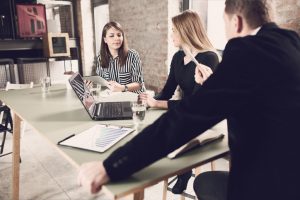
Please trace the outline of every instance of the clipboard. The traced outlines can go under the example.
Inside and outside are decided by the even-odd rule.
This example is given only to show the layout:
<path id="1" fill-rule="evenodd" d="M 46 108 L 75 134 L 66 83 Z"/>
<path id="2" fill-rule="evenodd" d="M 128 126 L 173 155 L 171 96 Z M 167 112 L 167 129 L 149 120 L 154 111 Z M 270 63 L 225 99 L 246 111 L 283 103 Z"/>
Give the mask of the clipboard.
<path id="1" fill-rule="evenodd" d="M 95 125 L 88 129 L 82 132 L 77 134 L 73 134 L 59 141 L 57 144 L 58 145 L 69 147 L 77 148 L 90 151 L 99 152 L 101 153 L 104 152 L 110 148 L 122 139 L 129 134 L 134 131 L 134 129 L 123 127 L 113 126 L 101 125 L 97 124 L 99 125 Z"/>

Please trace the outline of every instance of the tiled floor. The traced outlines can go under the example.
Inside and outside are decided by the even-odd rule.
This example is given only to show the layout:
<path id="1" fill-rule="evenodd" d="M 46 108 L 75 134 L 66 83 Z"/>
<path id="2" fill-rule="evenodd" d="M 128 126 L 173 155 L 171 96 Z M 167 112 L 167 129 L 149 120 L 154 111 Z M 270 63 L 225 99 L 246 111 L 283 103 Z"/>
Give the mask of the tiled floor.
<path id="1" fill-rule="evenodd" d="M 38 134 L 29 128 L 28 127 L 21 141 L 21 156 L 22 160 L 20 174 L 20 200 L 110 200 L 105 194 L 101 192 L 97 195 L 91 195 L 81 188 L 77 186 L 76 181 L 77 173 L 77 169 L 70 164 L 54 149 L 49 145 L 47 141 Z M 11 172 L 12 168 L 11 155 L 0 158 L 0 200 L 4 200 L 11 199 Z M 160 183 L 145 190 L 145 200 L 157 200 L 162 199 L 162 191 L 163 183 Z M 228 165 L 227 161 L 221 159 L 216 162 L 216 168 L 219 170 L 228 170 Z M 9 134 L 6 141 L 5 151 L 8 152 L 11 148 L 12 138 L 10 134 Z M 180 195 L 173 195 L 172 193 L 168 192 L 167 200 L 173 200 L 180 199 Z M 188 187 L 187 192 L 193 194 L 192 185 L 192 179 L 191 179 Z M 207 170 L 210 166 L 201 167 L 203 171 Z M 132 199 L 132 197 L 127 197 L 126 199 Z"/>

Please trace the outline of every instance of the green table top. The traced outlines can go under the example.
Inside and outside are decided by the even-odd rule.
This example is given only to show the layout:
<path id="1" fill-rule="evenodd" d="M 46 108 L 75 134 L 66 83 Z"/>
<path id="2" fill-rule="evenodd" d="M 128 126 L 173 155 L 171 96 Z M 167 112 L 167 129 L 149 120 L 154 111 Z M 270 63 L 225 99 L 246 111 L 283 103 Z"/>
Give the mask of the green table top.
<path id="1" fill-rule="evenodd" d="M 71 134 L 78 133 L 96 124 L 109 124 L 123 126 L 129 126 L 133 124 L 132 120 L 92 121 L 79 100 L 76 96 L 72 89 L 66 90 L 64 85 L 53 85 L 48 94 L 42 94 L 40 87 L 31 89 L 2 91 L 0 93 L 0 99 L 7 105 L 22 119 L 32 126 L 36 131 L 42 135 L 67 159 L 77 167 L 86 162 L 97 160 L 103 160 L 111 154 L 116 149 L 127 142 L 137 134 L 137 132 L 130 134 L 104 153 L 91 152 L 78 149 L 58 146 L 57 142 Z M 179 158 L 171 160 L 167 158 L 164 158 L 135 174 L 131 177 L 123 181 L 116 183 L 110 183 L 105 186 L 105 190 L 115 197 L 121 197 L 144 188 L 152 185 L 171 176 L 175 175 L 179 172 L 183 172 L 200 165 L 208 162 L 216 158 L 224 156 L 228 152 L 227 137 L 221 141 L 194 150 L 185 154 Z M 137 95 L 133 93 L 117 93 L 100 100 L 105 101 L 134 101 Z M 148 109 L 143 125 L 145 126 L 152 123 L 161 115 L 166 111 L 163 110 Z"/>

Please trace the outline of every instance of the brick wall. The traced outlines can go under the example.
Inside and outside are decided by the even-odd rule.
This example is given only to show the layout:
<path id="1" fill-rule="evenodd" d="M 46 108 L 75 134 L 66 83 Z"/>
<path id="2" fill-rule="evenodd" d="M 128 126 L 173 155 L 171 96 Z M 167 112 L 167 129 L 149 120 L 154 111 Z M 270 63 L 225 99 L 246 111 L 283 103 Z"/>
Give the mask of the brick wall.
<path id="1" fill-rule="evenodd" d="M 282 26 L 282 27 L 294 30 L 299 34 L 300 34 L 300 1 L 298 0 L 284 0 L 286 1 L 278 0 L 272 0 L 273 4 L 273 7 L 275 11 L 274 13 L 275 21 L 278 25 Z"/>
<path id="2" fill-rule="evenodd" d="M 178 13 L 179 9 L 178 0 L 138 0 L 140 1 L 132 0 L 127 0 L 126 3 L 121 0 L 109 0 L 109 10 L 110 20 L 119 22 L 123 27 L 127 36 L 129 47 L 138 51 L 141 57 L 143 70 L 146 86 L 147 87 L 156 91 L 161 89 L 165 83 L 168 73 L 170 58 L 169 52 L 171 47 L 170 48 L 168 38 L 170 31 L 170 15 L 174 13 Z M 172 5 L 168 4 L 172 1 Z"/>

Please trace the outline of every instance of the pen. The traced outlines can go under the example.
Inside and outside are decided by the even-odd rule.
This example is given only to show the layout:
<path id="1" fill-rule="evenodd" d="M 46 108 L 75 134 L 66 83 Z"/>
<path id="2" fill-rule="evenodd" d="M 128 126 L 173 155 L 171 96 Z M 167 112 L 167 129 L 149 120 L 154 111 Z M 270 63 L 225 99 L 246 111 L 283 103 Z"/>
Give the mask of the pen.
<path id="1" fill-rule="evenodd" d="M 57 145 L 58 143 L 58 145 L 64 141 L 76 135 L 74 134 L 73 134 L 69 136 L 60 141 L 58 141 Z"/>
<path id="2" fill-rule="evenodd" d="M 185 51 L 188 53 L 193 62 L 197 65 L 199 65 L 199 63 L 189 50 Z"/>

